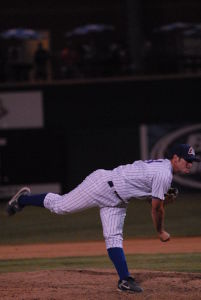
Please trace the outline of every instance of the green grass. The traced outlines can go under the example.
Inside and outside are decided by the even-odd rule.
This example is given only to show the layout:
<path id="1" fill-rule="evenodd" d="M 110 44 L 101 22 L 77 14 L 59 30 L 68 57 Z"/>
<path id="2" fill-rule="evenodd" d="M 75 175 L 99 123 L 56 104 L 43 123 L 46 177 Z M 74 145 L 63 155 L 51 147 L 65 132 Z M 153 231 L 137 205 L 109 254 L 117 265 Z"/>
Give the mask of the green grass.
<path id="1" fill-rule="evenodd" d="M 107 256 L 97 256 L 95 257 L 68 257 L 48 259 L 41 258 L 33 259 L 4 260 L 0 260 L 0 273 L 11 272 L 38 271 L 36 270 L 55 269 L 78 269 L 101 268 L 99 269 L 109 268 L 113 269 L 113 265 Z M 192 254 L 157 254 L 151 255 L 147 254 L 139 255 L 127 255 L 127 261 L 130 269 L 141 270 L 139 269 L 150 270 L 167 271 L 188 272 L 192 272 L 201 273 L 201 253 L 194 253 Z"/>
<path id="2" fill-rule="evenodd" d="M 5 204 L 0 204 L 0 244 L 15 244 L 40 243 L 93 240 L 103 240 L 102 233 L 102 228 L 98 209 L 91 209 L 70 215 L 55 215 L 46 210 L 41 208 L 27 207 L 23 211 L 12 217 L 7 217 L 4 212 Z M 165 224 L 166 230 L 170 232 L 172 236 L 201 236 L 201 194 L 186 194 L 180 196 L 175 203 L 168 206 L 166 210 Z M 125 221 L 124 232 L 124 238 L 141 237 L 151 237 L 155 236 L 155 230 L 152 223 L 149 204 L 145 201 L 136 199 L 129 204 L 127 216 Z"/>

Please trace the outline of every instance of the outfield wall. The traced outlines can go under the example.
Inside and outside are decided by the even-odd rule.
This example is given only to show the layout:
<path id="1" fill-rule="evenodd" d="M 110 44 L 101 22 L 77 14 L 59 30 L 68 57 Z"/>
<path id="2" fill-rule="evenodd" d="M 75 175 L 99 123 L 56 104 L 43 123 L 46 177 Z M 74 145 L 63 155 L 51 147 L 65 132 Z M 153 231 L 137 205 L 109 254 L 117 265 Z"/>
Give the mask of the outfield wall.
<path id="1" fill-rule="evenodd" d="M 32 183 L 43 184 L 50 183 L 55 184 L 59 182 L 62 191 L 68 191 L 76 185 L 90 172 L 98 168 L 110 169 L 120 164 L 128 163 L 141 158 L 140 128 L 141 124 L 151 125 L 170 124 L 180 126 L 200 122 L 200 112 L 197 108 L 199 101 L 201 86 L 201 78 L 184 77 L 144 78 L 135 78 L 72 82 L 55 82 L 37 85 L 22 85 L 0 86 L 0 146 L 1 162 L 0 171 L 1 187 L 18 184 Z M 36 101 L 31 97 L 31 93 L 40 95 L 41 105 Z M 23 101 L 20 105 L 19 93 L 24 100 L 23 92 L 27 98 L 27 106 Z M 38 108 L 34 108 L 37 102 Z"/>

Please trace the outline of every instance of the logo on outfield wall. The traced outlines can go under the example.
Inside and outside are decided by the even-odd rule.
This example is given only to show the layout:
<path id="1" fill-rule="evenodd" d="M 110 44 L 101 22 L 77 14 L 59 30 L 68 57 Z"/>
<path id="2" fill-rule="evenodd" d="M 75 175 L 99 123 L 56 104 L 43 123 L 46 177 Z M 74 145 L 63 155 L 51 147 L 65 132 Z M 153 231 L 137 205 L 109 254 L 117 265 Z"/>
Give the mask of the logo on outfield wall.
<path id="1" fill-rule="evenodd" d="M 156 142 L 152 148 L 151 153 L 151 158 L 159 158 L 164 157 L 166 152 L 176 143 L 186 143 L 191 145 L 194 149 L 198 157 L 201 157 L 201 124 L 197 124 L 193 125 L 187 126 L 177 129 L 174 130 L 165 134 Z M 188 187 L 201 189 L 201 163 L 193 163 L 193 165 L 190 173 L 188 176 L 176 175 L 174 177 L 174 181 L 182 185 L 188 186 Z"/>

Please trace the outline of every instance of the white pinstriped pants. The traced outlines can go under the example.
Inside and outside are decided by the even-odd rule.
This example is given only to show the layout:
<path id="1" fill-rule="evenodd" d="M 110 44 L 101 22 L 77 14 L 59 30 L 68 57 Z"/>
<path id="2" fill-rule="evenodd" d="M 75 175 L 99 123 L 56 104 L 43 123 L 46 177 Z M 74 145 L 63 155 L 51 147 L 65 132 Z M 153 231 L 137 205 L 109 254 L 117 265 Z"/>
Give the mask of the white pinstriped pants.
<path id="1" fill-rule="evenodd" d="M 106 248 L 119 247 L 123 248 L 123 231 L 124 221 L 126 214 L 127 204 L 122 201 L 116 196 L 114 192 L 114 188 L 110 187 L 107 182 L 112 180 L 112 172 L 110 171 L 100 169 L 100 170 L 95 171 L 85 178 L 85 180 L 73 190 L 67 194 L 61 195 L 50 193 L 47 194 L 44 201 L 44 206 L 52 212 L 59 214 L 65 214 L 77 212 L 88 208 L 95 207 L 100 207 L 100 214 L 106 246 Z"/>

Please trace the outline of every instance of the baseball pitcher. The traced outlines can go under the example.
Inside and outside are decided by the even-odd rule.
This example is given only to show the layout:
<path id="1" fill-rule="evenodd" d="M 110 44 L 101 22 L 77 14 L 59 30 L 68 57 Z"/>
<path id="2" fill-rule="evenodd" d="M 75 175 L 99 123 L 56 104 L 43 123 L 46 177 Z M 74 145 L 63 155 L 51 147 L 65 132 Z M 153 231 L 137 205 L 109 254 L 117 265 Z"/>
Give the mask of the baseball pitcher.
<path id="1" fill-rule="evenodd" d="M 171 202 L 176 198 L 178 191 L 171 187 L 174 174 L 188 174 L 192 166 L 193 162 L 200 162 L 199 158 L 195 154 L 194 150 L 189 144 L 177 144 L 170 152 L 168 157 L 155 160 L 148 160 L 144 161 L 140 160 L 136 161 L 132 164 L 122 165 L 112 170 L 98 169 L 85 178 L 83 182 L 70 192 L 66 194 L 62 195 L 51 193 L 32 195 L 28 187 L 24 187 L 17 192 L 7 204 L 7 214 L 10 216 L 20 211 L 26 206 L 32 205 L 44 207 L 54 213 L 59 214 L 65 214 L 72 213 L 94 207 L 99 207 L 103 230 L 104 237 L 108 254 L 115 267 L 119 277 L 118 284 L 118 290 L 125 292 L 127 291 L 137 293 L 144 291 L 130 274 L 128 268 L 123 248 L 123 229 L 128 203 L 133 198 L 147 198 L 151 205 L 151 212 L 154 225 L 159 238 L 163 242 L 169 241 L 171 235 L 164 229 L 164 204 Z"/>

